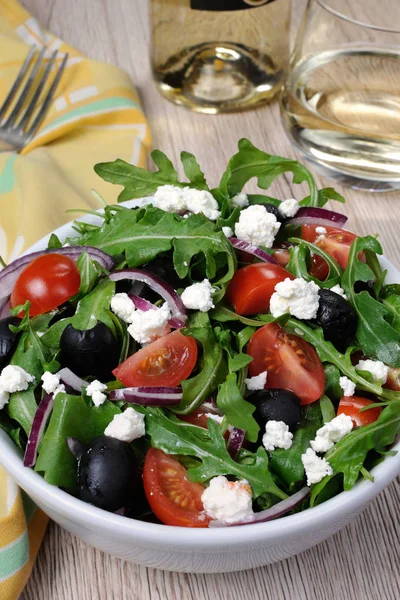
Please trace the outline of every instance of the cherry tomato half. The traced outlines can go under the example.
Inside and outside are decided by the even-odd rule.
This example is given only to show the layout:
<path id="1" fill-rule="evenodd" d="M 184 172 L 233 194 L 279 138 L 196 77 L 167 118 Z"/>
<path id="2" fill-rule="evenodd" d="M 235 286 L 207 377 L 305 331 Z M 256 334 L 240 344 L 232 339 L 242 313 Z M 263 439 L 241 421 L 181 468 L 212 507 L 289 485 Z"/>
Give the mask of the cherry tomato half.
<path id="1" fill-rule="evenodd" d="M 354 426 L 361 426 L 368 425 L 376 421 L 381 413 L 381 409 L 379 407 L 373 408 L 360 412 L 360 409 L 375 403 L 371 400 L 356 396 L 343 396 L 340 401 L 337 414 L 344 414 L 350 416 L 352 419 Z"/>
<path id="2" fill-rule="evenodd" d="M 383 387 L 389 389 L 396 391 L 400 391 L 400 368 L 395 368 L 389 367 L 388 373 L 387 380 Z"/>
<path id="3" fill-rule="evenodd" d="M 267 263 L 255 263 L 238 269 L 234 275 L 227 289 L 226 298 L 229 303 L 233 305 L 237 314 L 244 315 L 248 315 L 268 312 L 270 299 L 275 290 L 275 285 L 287 278 L 294 279 L 293 275 L 279 265 Z"/>
<path id="4" fill-rule="evenodd" d="M 48 312 L 56 308 L 68 300 L 78 292 L 80 284 L 80 274 L 75 262 L 67 256 L 55 253 L 39 256 L 27 265 L 20 274 L 11 293 L 10 304 L 12 308 L 24 304 L 28 299 L 31 303 L 30 316 L 34 316 Z M 23 316 L 23 312 L 19 316 Z"/>
<path id="5" fill-rule="evenodd" d="M 147 345 L 135 353 L 118 366 L 113 372 L 114 376 L 127 387 L 146 386 L 163 386 L 172 387 L 178 385 L 190 375 L 197 361 L 198 349 L 194 338 L 185 336 L 177 330 Z"/>
<path id="6" fill-rule="evenodd" d="M 351 245 L 358 236 L 351 232 L 338 228 L 326 226 L 326 234 L 320 235 L 316 230 L 319 225 L 302 224 L 302 239 L 309 242 L 314 243 L 328 254 L 333 257 L 344 270 L 347 266 Z M 314 262 L 317 266 L 313 269 L 319 269 L 327 273 L 327 266 L 324 260 L 320 257 L 316 257 Z M 321 265 L 325 265 L 325 268 Z"/>
<path id="7" fill-rule="evenodd" d="M 311 403 L 319 399 L 323 392 L 325 384 L 325 373 L 321 362 L 312 345 L 305 341 L 299 336 L 288 334 L 278 325 L 274 323 L 269 323 L 256 331 L 248 344 L 247 353 L 254 358 L 249 365 L 250 376 L 255 376 L 266 370 L 268 370 L 266 388 L 278 388 L 291 390 L 300 398 L 303 405 Z"/>
<path id="8" fill-rule="evenodd" d="M 187 477 L 185 468 L 174 458 L 155 448 L 151 448 L 147 453 L 145 460 L 143 474 L 143 481 L 146 498 L 155 515 L 165 524 L 174 526 L 193 527 L 207 527 L 210 520 L 203 511 L 203 505 L 201 498 L 205 488 L 202 484 L 190 482 Z"/>

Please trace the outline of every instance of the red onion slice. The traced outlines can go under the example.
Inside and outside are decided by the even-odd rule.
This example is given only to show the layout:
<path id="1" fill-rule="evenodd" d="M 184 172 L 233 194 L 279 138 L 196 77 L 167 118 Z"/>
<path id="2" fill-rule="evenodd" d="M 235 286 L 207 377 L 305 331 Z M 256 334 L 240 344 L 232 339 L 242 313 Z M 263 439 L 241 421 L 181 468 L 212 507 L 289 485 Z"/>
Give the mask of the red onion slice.
<path id="1" fill-rule="evenodd" d="M 25 467 L 33 467 L 36 462 L 38 447 L 44 432 L 45 427 L 52 411 L 54 403 L 54 394 L 46 394 L 40 402 L 34 417 L 25 452 L 23 463 Z"/>
<path id="2" fill-rule="evenodd" d="M 246 430 L 239 428 L 233 427 L 230 433 L 227 444 L 227 449 L 232 459 L 235 460 L 239 451 L 242 447 L 246 436 Z"/>
<path id="3" fill-rule="evenodd" d="M 62 368 L 57 374 L 62 382 L 63 383 L 74 391 L 81 392 L 82 387 L 88 387 L 88 382 L 78 376 L 74 373 L 68 368 Z"/>
<path id="4" fill-rule="evenodd" d="M 237 250 L 241 250 L 256 257 L 265 262 L 268 262 L 274 264 L 278 264 L 276 260 L 269 254 L 258 247 L 237 238 L 232 237 L 228 239 Z"/>
<path id="5" fill-rule="evenodd" d="M 179 404 L 182 398 L 182 389 L 179 387 L 131 387 L 129 388 L 118 389 L 110 391 L 109 399 L 112 401 L 118 401 L 122 400 L 130 403 L 139 404 L 145 406 L 167 406 Z"/>
<path id="6" fill-rule="evenodd" d="M 292 225 L 296 225 L 309 224 L 342 228 L 345 224 L 347 220 L 347 216 L 336 212 L 321 208 L 311 207 L 301 207 L 297 212 L 294 218 L 287 220 L 286 223 Z"/>
<path id="7" fill-rule="evenodd" d="M 7 298 L 3 298 L 0 302 L 0 319 L 3 319 L 9 317 L 11 313 L 10 312 L 10 304 L 8 298 L 6 297 Z"/>
<path id="8" fill-rule="evenodd" d="M 242 525 L 265 522 L 278 518 L 289 512 L 294 508 L 308 496 L 310 489 L 306 486 L 288 498 L 280 502 L 268 509 L 248 516 L 236 522 L 230 523 L 214 520 L 210 521 L 209 527 L 222 527 Z"/>
<path id="9" fill-rule="evenodd" d="M 83 252 L 87 252 L 92 259 L 97 261 L 105 269 L 110 270 L 114 267 L 115 261 L 110 255 L 97 248 L 89 246 L 69 246 L 55 249 L 48 249 L 41 251 L 31 253 L 18 258 L 5 267 L 0 273 L 0 303 L 6 301 L 14 288 L 15 283 L 23 269 L 33 260 L 45 254 L 60 254 L 65 255 L 76 261 Z"/>
<path id="10" fill-rule="evenodd" d="M 118 281 L 126 279 L 142 282 L 149 286 L 152 290 L 158 294 L 166 301 L 170 308 L 172 316 L 180 327 L 183 327 L 187 319 L 186 310 L 180 297 L 170 285 L 158 276 L 148 271 L 139 269 L 135 269 L 124 269 L 110 273 L 110 279 L 113 281 Z"/>

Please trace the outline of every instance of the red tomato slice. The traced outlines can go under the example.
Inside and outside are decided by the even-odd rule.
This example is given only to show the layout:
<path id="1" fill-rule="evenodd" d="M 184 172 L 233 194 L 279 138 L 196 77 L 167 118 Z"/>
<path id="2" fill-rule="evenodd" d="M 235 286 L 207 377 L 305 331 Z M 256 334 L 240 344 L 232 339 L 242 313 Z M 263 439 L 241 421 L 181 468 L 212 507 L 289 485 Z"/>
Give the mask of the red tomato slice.
<path id="1" fill-rule="evenodd" d="M 254 359 L 249 365 L 250 376 L 255 376 L 266 370 L 268 371 L 266 388 L 278 388 L 291 390 L 300 398 L 303 405 L 311 403 L 319 399 L 323 392 L 325 384 L 325 373 L 321 362 L 312 345 L 297 336 L 288 334 L 278 325 L 274 323 L 270 323 L 257 330 L 252 337 L 248 345 L 247 352 Z"/>
<path id="2" fill-rule="evenodd" d="M 350 416 L 352 419 L 354 426 L 361 426 L 368 425 L 376 421 L 381 413 L 381 409 L 379 407 L 373 408 L 360 412 L 360 409 L 375 403 L 373 401 L 365 398 L 354 396 L 348 396 L 350 397 L 343 396 L 340 401 L 337 414 L 344 414 Z"/>
<path id="3" fill-rule="evenodd" d="M 128 358 L 113 371 L 115 377 L 128 387 L 151 386 L 163 386 L 172 387 L 178 385 L 190 375 L 197 361 L 198 349 L 194 338 L 185 336 L 177 330 L 147 345 Z"/>
<path id="4" fill-rule="evenodd" d="M 389 367 L 388 376 L 387 375 L 387 380 L 383 387 L 389 389 L 396 391 L 400 391 L 400 368 L 395 368 Z"/>
<path id="5" fill-rule="evenodd" d="M 31 301 L 30 316 L 34 316 L 48 312 L 56 308 L 68 300 L 78 292 L 80 284 L 80 274 L 75 262 L 67 256 L 55 253 L 39 256 L 27 265 L 20 274 L 11 293 L 10 304 L 12 308 L 24 304 L 27 300 Z M 18 316 L 22 317 L 23 313 Z"/>
<path id="6" fill-rule="evenodd" d="M 287 278 L 294 279 L 293 275 L 279 265 L 267 263 L 256 263 L 238 269 L 234 275 L 227 289 L 226 297 L 229 303 L 233 305 L 237 314 L 244 315 L 248 315 L 268 312 L 270 299 L 275 290 L 275 285 Z"/>
<path id="7" fill-rule="evenodd" d="M 288 249 L 284 248 L 279 248 L 275 250 L 274 249 L 273 257 L 282 267 L 286 267 L 289 262 L 290 258 L 290 253 Z"/>
<path id="8" fill-rule="evenodd" d="M 144 490 L 148 502 L 155 515 L 166 525 L 189 527 L 207 527 L 210 520 L 203 511 L 203 505 L 201 498 L 205 488 L 202 484 L 190 482 L 187 477 L 187 470 L 174 458 L 155 448 L 151 448 L 147 453 L 144 464 L 143 477 Z"/>
<path id="9" fill-rule="evenodd" d="M 326 226 L 325 228 L 328 233 L 321 235 L 316 231 L 318 225 L 302 224 L 302 239 L 309 242 L 314 243 L 320 248 L 326 252 L 336 260 L 342 268 L 346 269 L 348 261 L 351 244 L 358 236 L 351 232 L 342 229 Z M 320 259 L 315 261 L 318 265 L 321 270 L 322 266 L 319 264 L 322 260 L 325 265 L 326 264 L 321 257 L 316 257 Z"/>

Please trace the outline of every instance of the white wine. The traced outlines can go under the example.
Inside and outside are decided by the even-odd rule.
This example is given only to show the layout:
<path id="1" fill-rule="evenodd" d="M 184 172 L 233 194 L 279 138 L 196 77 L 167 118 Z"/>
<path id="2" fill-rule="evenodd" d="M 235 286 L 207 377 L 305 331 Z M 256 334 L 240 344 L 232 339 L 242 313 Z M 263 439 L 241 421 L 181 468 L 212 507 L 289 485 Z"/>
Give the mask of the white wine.
<path id="1" fill-rule="evenodd" d="M 264 103 L 272 98 L 281 86 L 286 70 L 288 59 L 288 45 L 291 0 L 151 0 L 152 68 L 154 79 L 161 94 L 173 102 L 187 106 L 193 110 L 210 114 L 252 108 Z"/>
<path id="2" fill-rule="evenodd" d="M 281 100 L 284 123 L 290 137 L 308 157 L 324 167 L 323 172 L 355 187 L 374 190 L 400 189 L 400 50 L 390 48 L 382 49 L 359 45 L 355 48 L 329 51 L 307 56 L 295 66 L 286 83 Z"/>

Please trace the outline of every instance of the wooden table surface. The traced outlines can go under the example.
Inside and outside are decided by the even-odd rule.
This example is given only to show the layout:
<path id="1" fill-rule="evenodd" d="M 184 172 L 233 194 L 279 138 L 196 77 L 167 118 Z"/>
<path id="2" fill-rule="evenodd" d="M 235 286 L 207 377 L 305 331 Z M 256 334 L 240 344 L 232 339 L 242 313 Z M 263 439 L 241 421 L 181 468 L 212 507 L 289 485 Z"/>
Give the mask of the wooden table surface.
<path id="1" fill-rule="evenodd" d="M 273 565 L 245 572 L 214 575 L 189 575 L 165 572 L 133 565 L 103 554 L 84 544 L 54 524 L 50 525 L 30 580 L 20 599 L 25 600 L 188 600 L 216 599 L 227 600 L 308 600 L 312 599 L 335 600 L 367 599 L 392 600 L 400 598 L 400 526 L 399 522 L 400 484 L 395 481 L 349 526 L 325 542 L 297 556 Z M 159 96 L 151 81 L 147 48 L 148 44 L 147 1 L 140 0 L 23 0 L 23 4 L 50 30 L 94 59 L 114 63 L 128 71 L 137 87 L 152 130 L 154 146 L 166 152 L 174 162 L 178 160 L 180 150 L 185 149 L 195 154 L 212 184 L 216 183 L 230 156 L 235 152 L 238 138 L 248 137 L 258 146 L 274 154 L 297 157 L 281 127 L 277 102 L 258 110 L 239 114 L 214 116 L 198 115 L 168 103 Z M 400 193 L 377 195 L 336 188 L 346 196 L 347 202 L 344 210 L 348 215 L 351 229 L 361 234 L 378 232 L 388 258 L 400 267 L 399 225 L 400 221 Z M 288 178 L 282 177 L 273 190 L 282 199 L 295 196 L 296 192 Z M 296 0 L 296 18 L 304 5 L 304 0 Z M 322 187 L 330 183 L 316 178 Z"/>

